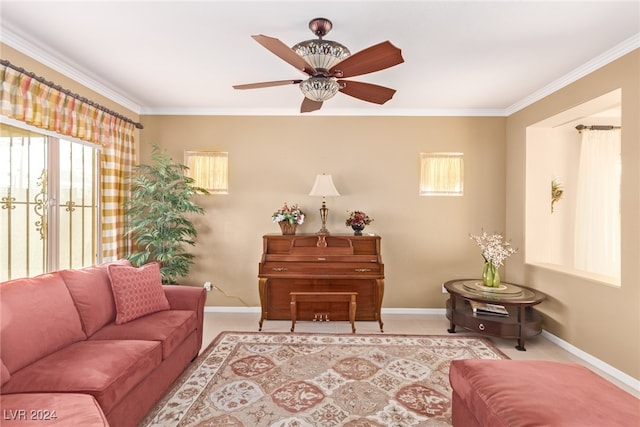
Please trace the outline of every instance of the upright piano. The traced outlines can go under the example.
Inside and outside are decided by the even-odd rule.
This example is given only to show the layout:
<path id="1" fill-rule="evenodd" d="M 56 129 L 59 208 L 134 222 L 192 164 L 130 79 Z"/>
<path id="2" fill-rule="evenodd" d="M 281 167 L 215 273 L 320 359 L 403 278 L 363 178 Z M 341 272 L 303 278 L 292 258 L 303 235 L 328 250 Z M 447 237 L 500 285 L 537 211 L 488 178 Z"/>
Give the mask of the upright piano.
<path id="1" fill-rule="evenodd" d="M 321 234 L 279 235 L 272 234 L 263 236 L 263 251 L 259 267 L 259 293 L 261 305 L 260 331 L 264 320 L 284 320 L 291 319 L 290 304 L 290 292 L 357 292 L 356 320 L 378 321 L 381 331 L 383 331 L 383 323 L 381 317 L 381 309 L 384 290 L 384 267 L 381 257 L 381 237 L 376 235 L 329 235 Z M 327 313 L 330 320 L 348 320 L 348 311 L 344 304 L 328 302 L 312 302 L 300 306 L 297 315 L 298 320 L 313 320 L 317 313 Z"/>

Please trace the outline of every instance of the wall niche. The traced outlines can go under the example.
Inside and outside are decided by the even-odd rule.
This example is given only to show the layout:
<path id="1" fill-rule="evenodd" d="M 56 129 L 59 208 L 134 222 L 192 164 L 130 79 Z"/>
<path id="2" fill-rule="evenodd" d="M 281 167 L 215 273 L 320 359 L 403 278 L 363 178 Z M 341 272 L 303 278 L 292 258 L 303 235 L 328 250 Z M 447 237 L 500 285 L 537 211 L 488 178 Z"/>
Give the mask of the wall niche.
<path id="1" fill-rule="evenodd" d="M 582 135 L 575 127 L 579 125 L 594 126 L 621 126 L 621 90 L 618 89 L 534 124 L 528 127 L 526 133 L 526 156 L 525 207 L 526 211 L 525 230 L 525 263 L 587 278 L 610 285 L 620 286 L 619 274 L 615 277 L 595 273 L 575 268 L 574 258 L 575 250 L 576 195 L 578 186 L 578 173 Z M 552 204 L 552 185 L 555 181 L 562 191 L 562 196 Z"/>

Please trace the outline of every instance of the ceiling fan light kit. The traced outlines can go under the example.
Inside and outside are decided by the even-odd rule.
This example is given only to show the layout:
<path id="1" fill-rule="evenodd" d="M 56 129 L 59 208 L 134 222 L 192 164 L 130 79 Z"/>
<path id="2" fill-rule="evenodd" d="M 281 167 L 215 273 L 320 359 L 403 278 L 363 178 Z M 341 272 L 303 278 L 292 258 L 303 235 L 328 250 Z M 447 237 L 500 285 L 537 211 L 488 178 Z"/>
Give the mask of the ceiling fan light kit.
<path id="1" fill-rule="evenodd" d="M 278 39 L 262 35 L 252 36 L 255 40 L 277 56 L 310 77 L 305 80 L 294 79 L 238 85 L 232 86 L 236 89 L 251 89 L 293 84 L 298 84 L 304 96 L 300 111 L 304 113 L 320 109 L 323 102 L 333 97 L 338 92 L 372 103 L 383 104 L 393 97 L 395 90 L 381 86 L 357 81 L 339 80 L 345 77 L 353 77 L 389 68 L 404 62 L 400 50 L 387 41 L 378 44 L 351 55 L 350 50 L 340 43 L 322 39 L 332 28 L 332 22 L 325 18 L 315 18 L 309 22 L 309 29 L 319 38 L 300 42 L 290 48 Z"/>
<path id="2" fill-rule="evenodd" d="M 301 82 L 299 86 L 304 96 L 314 101 L 322 102 L 331 98 L 340 90 L 340 86 L 336 79 L 322 76 L 315 76 Z"/>
<path id="3" fill-rule="evenodd" d="M 312 39 L 294 45 L 292 49 L 300 56 L 306 60 L 319 72 L 326 72 L 339 62 L 347 58 L 352 53 L 344 46 L 337 42 L 319 39 Z"/>

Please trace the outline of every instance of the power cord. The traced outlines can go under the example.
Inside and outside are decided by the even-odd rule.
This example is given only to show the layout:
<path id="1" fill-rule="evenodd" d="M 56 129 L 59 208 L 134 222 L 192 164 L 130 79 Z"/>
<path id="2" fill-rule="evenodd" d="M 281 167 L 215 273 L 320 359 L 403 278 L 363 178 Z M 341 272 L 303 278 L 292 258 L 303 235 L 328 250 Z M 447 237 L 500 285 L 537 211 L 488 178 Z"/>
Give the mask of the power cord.
<path id="1" fill-rule="evenodd" d="M 213 285 L 212 288 L 213 289 L 218 291 L 228 298 L 233 298 L 238 300 L 247 307 L 250 307 L 250 305 L 246 303 L 243 299 L 238 296 L 232 295 L 228 295 L 224 290 L 219 287 L 215 285 Z"/>

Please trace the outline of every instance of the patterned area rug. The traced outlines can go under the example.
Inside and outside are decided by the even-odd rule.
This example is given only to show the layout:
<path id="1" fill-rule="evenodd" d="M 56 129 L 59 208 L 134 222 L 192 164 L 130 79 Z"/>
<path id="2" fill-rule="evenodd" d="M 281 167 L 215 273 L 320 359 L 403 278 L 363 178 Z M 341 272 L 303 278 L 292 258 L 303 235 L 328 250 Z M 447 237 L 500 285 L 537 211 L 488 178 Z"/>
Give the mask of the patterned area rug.
<path id="1" fill-rule="evenodd" d="M 219 335 L 178 380 L 173 388 L 140 425 L 145 427 L 158 426 L 167 427 L 188 426 L 209 427 L 262 426 L 285 427 L 347 426 L 451 426 L 450 387 L 448 377 L 450 360 L 464 358 L 509 359 L 489 341 L 481 337 L 395 335 L 349 335 L 224 332 Z"/>

